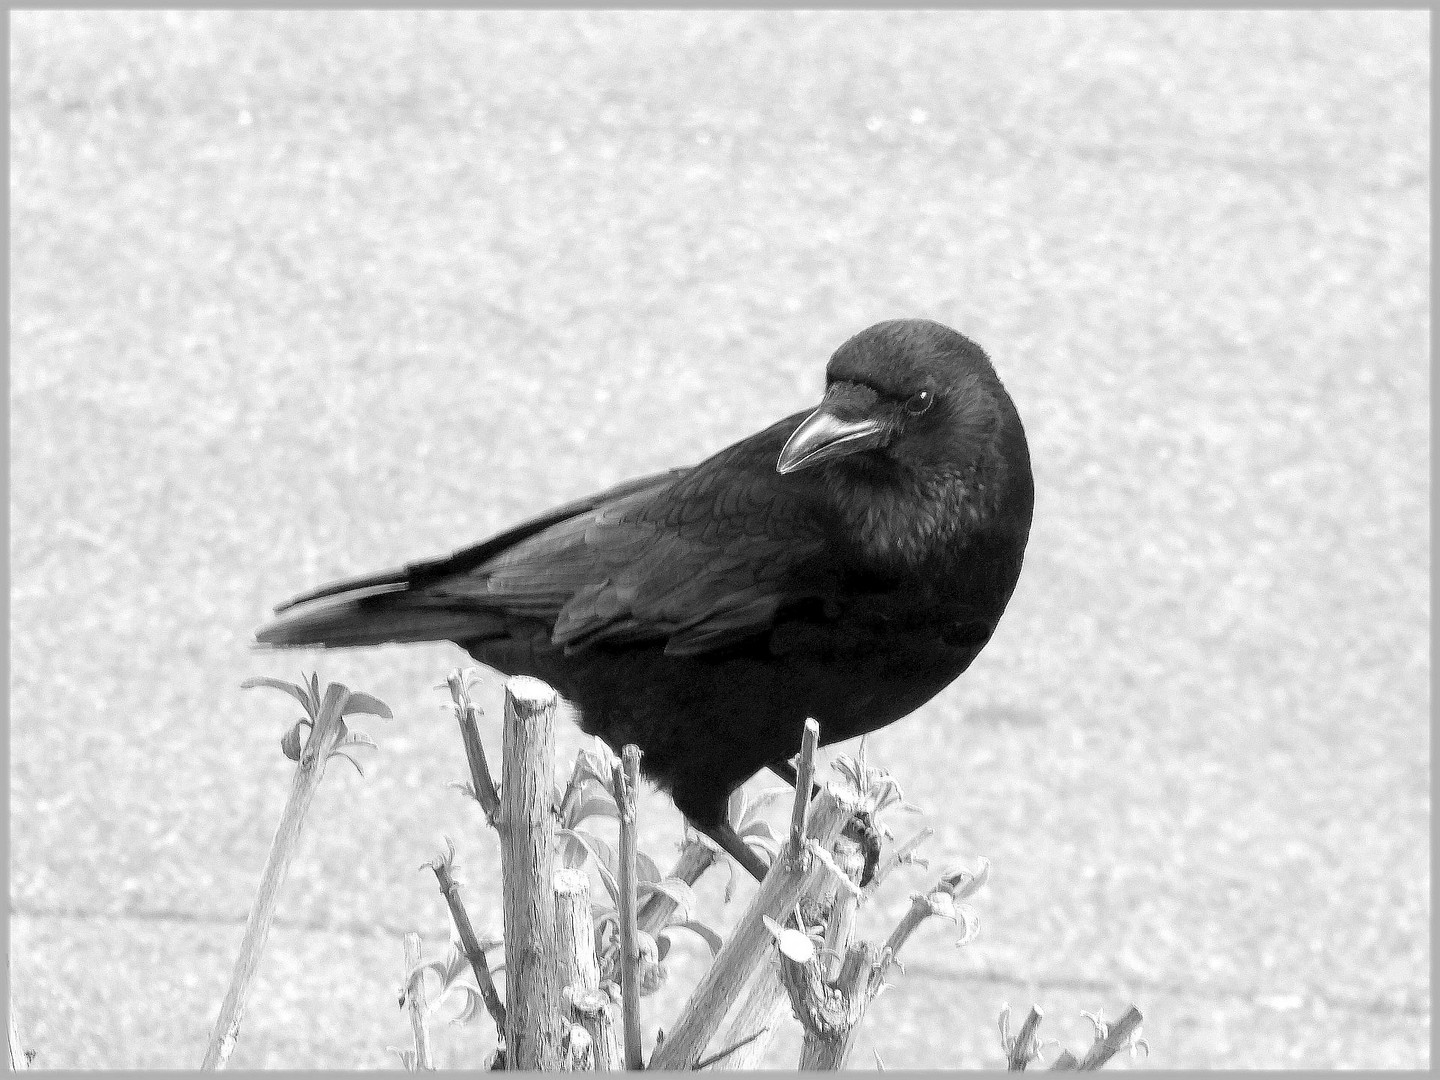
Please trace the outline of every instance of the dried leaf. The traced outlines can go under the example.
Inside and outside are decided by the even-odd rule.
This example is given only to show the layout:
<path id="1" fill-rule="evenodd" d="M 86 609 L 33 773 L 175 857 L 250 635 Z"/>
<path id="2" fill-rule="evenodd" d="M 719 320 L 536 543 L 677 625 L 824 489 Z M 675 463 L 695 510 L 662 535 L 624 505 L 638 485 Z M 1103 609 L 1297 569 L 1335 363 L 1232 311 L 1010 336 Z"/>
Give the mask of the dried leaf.
<path id="1" fill-rule="evenodd" d="M 696 898 L 689 884 L 678 878 L 671 877 L 656 881 L 637 881 L 637 899 L 642 902 L 654 893 L 661 893 L 675 902 L 678 921 L 684 921 L 689 919 L 696 906 Z"/>
<path id="2" fill-rule="evenodd" d="M 608 796 L 592 795 L 580 801 L 567 823 L 571 828 L 590 817 L 604 817 L 614 819 L 619 819 L 619 812 L 612 798 Z"/>
<path id="3" fill-rule="evenodd" d="M 372 715 L 387 719 L 393 719 L 393 714 L 388 705 L 367 693 L 352 691 L 343 706 L 344 716 L 359 713 Z"/>
<path id="4" fill-rule="evenodd" d="M 583 830 L 561 829 L 558 834 L 571 838 L 582 845 L 594 860 L 603 884 L 610 895 L 614 903 L 618 904 L 619 893 L 617 880 L 618 870 L 618 857 L 612 848 L 604 841 Z"/>
<path id="5" fill-rule="evenodd" d="M 241 689 L 260 687 L 266 687 L 279 690 L 292 696 L 301 704 L 311 718 L 315 717 L 316 711 L 310 700 L 309 696 L 302 687 L 271 677 L 258 676 L 247 679 L 240 684 Z"/>
<path id="6" fill-rule="evenodd" d="M 386 1049 L 398 1055 L 401 1061 L 402 1068 L 406 1071 L 417 1071 L 418 1067 L 418 1058 L 417 1051 L 413 1049 L 402 1049 L 391 1045 L 387 1045 Z"/>
<path id="7" fill-rule="evenodd" d="M 787 788 L 767 788 L 758 793 L 750 800 L 741 822 L 741 826 L 756 823 L 763 823 L 760 814 L 771 805 L 777 802 L 793 800 L 793 792 Z M 743 828 L 737 826 L 737 831 L 744 832 Z"/>
<path id="8" fill-rule="evenodd" d="M 746 798 L 743 788 L 737 788 L 729 797 L 727 803 L 726 818 L 732 825 L 737 824 L 742 820 L 746 806 Z"/>
<path id="9" fill-rule="evenodd" d="M 297 721 L 286 733 L 282 738 L 282 751 L 289 760 L 298 762 L 301 757 L 303 746 L 301 736 L 302 722 Z"/>
<path id="10" fill-rule="evenodd" d="M 331 753 L 331 757 L 339 756 L 350 762 L 362 778 L 366 776 L 364 768 L 359 761 L 358 761 L 346 751 L 341 749 L 334 749 Z"/>
<path id="11" fill-rule="evenodd" d="M 689 930 L 702 938 L 710 949 L 712 956 L 717 955 L 723 946 L 723 941 L 719 934 L 707 925 L 694 920 L 680 920 L 669 923 L 662 933 L 662 938 L 669 930 L 682 928 Z"/>
<path id="12" fill-rule="evenodd" d="M 756 820 L 750 822 L 738 831 L 743 840 L 754 837 L 767 839 L 773 841 L 777 839 L 771 825 L 765 820 Z"/>
<path id="13" fill-rule="evenodd" d="M 461 1012 L 450 1021 L 451 1024 L 460 1025 L 471 1022 L 481 1013 L 483 1005 L 483 998 L 477 987 L 473 986 L 468 983 L 458 982 L 451 984 L 442 996 L 441 1001 L 452 992 L 461 993 L 464 997 L 464 1003 Z"/>
<path id="14" fill-rule="evenodd" d="M 662 878 L 662 873 L 652 858 L 645 853 L 637 850 L 636 854 L 637 870 L 637 877 L 640 882 L 659 882 Z"/>
<path id="15" fill-rule="evenodd" d="M 777 856 L 782 846 L 782 842 L 774 838 L 766 839 L 749 836 L 744 839 L 750 847 L 769 854 L 772 860 Z"/>

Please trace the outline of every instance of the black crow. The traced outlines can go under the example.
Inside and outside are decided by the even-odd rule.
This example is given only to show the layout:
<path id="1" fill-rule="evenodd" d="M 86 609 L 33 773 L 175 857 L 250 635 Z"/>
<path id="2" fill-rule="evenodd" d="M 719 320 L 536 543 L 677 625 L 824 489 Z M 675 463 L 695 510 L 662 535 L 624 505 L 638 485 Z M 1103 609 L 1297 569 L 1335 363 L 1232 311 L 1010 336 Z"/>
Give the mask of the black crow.
<path id="1" fill-rule="evenodd" d="M 822 744 L 844 740 L 885 726 L 914 711 L 967 669 L 991 636 L 1018 580 L 1032 516 L 1034 482 L 1020 417 L 984 352 L 964 335 L 932 321 L 897 320 L 878 323 L 844 342 L 828 361 L 824 399 L 814 411 L 792 415 L 696 464 L 629 482 L 568 504 L 452 555 L 320 588 L 284 604 L 256 637 L 272 646 L 365 646 L 388 642 L 452 640 L 485 665 L 546 680 L 578 708 L 581 726 L 618 751 L 629 742 L 643 750 L 643 771 L 670 793 L 678 810 L 758 878 L 768 868 L 726 822 L 727 796 L 765 766 L 791 781 L 805 718 L 819 721 Z"/>

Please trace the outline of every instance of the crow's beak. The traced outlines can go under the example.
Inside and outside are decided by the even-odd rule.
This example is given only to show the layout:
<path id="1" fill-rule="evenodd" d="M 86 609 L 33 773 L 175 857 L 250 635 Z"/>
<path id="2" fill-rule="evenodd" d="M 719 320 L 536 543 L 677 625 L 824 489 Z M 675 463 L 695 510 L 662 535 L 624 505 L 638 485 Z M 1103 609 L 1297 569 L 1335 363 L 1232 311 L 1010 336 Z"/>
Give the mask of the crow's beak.
<path id="1" fill-rule="evenodd" d="M 802 422 L 783 447 L 776 465 L 777 473 L 786 474 L 816 464 L 882 445 L 887 432 L 887 425 L 879 420 L 863 417 L 848 419 L 839 417 L 828 400 Z"/>

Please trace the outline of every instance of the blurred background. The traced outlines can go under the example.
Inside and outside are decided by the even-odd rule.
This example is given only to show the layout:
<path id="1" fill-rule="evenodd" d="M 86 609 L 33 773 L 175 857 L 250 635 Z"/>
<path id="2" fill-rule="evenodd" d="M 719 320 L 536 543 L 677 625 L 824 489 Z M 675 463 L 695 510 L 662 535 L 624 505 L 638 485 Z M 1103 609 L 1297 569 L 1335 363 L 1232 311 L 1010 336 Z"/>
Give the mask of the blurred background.
<path id="1" fill-rule="evenodd" d="M 957 950 L 953 927 L 928 925 L 862 1030 L 854 1066 L 1000 1067 L 997 1012 L 1043 1006 L 1046 1035 L 1087 1046 L 1090 1012 L 1141 1006 L 1153 1067 L 1429 1066 L 1429 14 L 1424 12 L 923 12 L 14 13 L 11 17 L 11 978 L 16 1024 L 38 1067 L 170 1068 L 198 1066 L 293 769 L 278 748 L 295 706 L 241 680 L 313 670 L 390 702 L 365 779 L 336 766 L 320 790 L 232 1065 L 385 1068 L 410 1035 L 396 998 L 407 929 L 440 954 L 450 925 L 432 875 L 416 869 L 453 835 L 480 932 L 499 930 L 496 840 L 447 781 L 466 774 L 442 679 L 468 658 L 449 644 L 327 653 L 253 653 L 250 636 L 274 604 L 311 585 L 451 550 L 599 486 L 705 456 L 819 397 L 830 351 L 880 318 L 926 316 L 963 330 L 991 353 L 1027 424 L 1039 495 L 1026 569 L 1001 628 L 969 674 L 867 747 L 928 814 L 931 869 L 904 868 L 866 911 L 862 931 L 883 935 L 940 867 L 992 860 L 979 941 Z M 647 998 L 646 1033 L 667 1024 L 707 955 L 690 939 L 672 952 L 669 1002 Z M 650 792 L 642 806 L 642 843 L 665 864 L 682 831 L 669 800 Z M 489 1043 L 484 1024 L 436 1028 L 440 1064 L 475 1066 Z M 701 889 L 704 918 L 728 927 L 753 885 L 724 906 L 721 873 Z M 489 683 L 481 730 L 499 747 L 498 686 Z M 799 1030 L 791 1022 L 769 1063 L 792 1067 Z M 563 758 L 584 741 L 565 724 Z"/>

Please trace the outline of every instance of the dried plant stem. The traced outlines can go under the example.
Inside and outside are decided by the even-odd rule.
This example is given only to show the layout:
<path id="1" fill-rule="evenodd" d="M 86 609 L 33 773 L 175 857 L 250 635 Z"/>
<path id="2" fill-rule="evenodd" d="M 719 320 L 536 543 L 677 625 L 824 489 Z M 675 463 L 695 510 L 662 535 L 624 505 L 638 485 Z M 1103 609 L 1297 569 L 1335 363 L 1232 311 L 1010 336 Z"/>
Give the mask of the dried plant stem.
<path id="1" fill-rule="evenodd" d="M 517 675 L 505 683 L 501 820 L 507 999 L 505 1036 L 508 1067 L 523 1070 L 559 1070 L 564 1060 L 563 1041 L 569 1027 L 562 1018 L 559 972 L 555 962 L 555 902 L 553 891 L 556 837 L 556 825 L 551 803 L 555 760 L 554 717 L 558 699 L 553 689 L 536 679 Z"/>
<path id="2" fill-rule="evenodd" d="M 455 706 L 455 710 L 471 775 L 474 794 L 492 827 L 497 825 L 500 808 L 500 798 L 491 774 L 479 731 L 477 710 L 466 689 L 462 672 L 457 670 L 446 678 Z"/>
<path id="3" fill-rule="evenodd" d="M 790 1003 L 779 980 L 775 964 L 762 960 L 751 973 L 736 1005 L 732 1010 L 724 1031 L 718 1041 L 735 1049 L 723 1058 L 713 1055 L 712 1066 L 718 1070 L 751 1070 L 759 1068 L 774 1035 L 791 1014 Z"/>
<path id="4" fill-rule="evenodd" d="M 428 1007 L 424 985 L 424 971 L 417 970 L 422 960 L 422 944 L 420 934 L 408 931 L 403 938 L 405 967 L 408 979 L 405 989 L 407 1005 L 413 1033 L 417 1070 L 434 1070 L 430 1033 L 428 1023 Z"/>
<path id="5" fill-rule="evenodd" d="M 855 1031 L 875 996 L 881 991 L 885 972 L 920 924 L 931 915 L 954 916 L 956 895 L 963 897 L 983 882 L 983 876 L 943 875 L 930 894 L 914 896 L 911 905 L 882 948 L 867 942 L 850 942 L 855 912 L 844 894 L 833 905 L 826 941 L 845 958 L 838 968 L 816 957 L 803 964 L 781 956 L 780 977 L 806 1033 L 799 1068 L 825 1070 L 842 1068 L 851 1048 Z M 857 878 L 864 864 L 858 848 L 846 868 Z"/>
<path id="6" fill-rule="evenodd" d="M 12 1001 L 11 1007 L 7 1010 L 10 1068 L 11 1072 L 27 1070 L 30 1064 L 20 1046 L 15 1021 Z"/>
<path id="7" fill-rule="evenodd" d="M 827 956 L 824 960 L 826 980 L 833 984 L 838 978 L 854 932 L 861 896 L 847 892 L 833 899 L 824 941 Z M 863 871 L 865 855 L 859 843 L 843 835 L 835 841 L 835 860 L 853 881 L 857 882 Z"/>
<path id="8" fill-rule="evenodd" d="M 751 1044 L 767 1033 L 768 1029 L 762 1029 L 736 1043 L 696 1063 L 693 1071 L 700 1071 L 717 1064 Z"/>
<path id="9" fill-rule="evenodd" d="M 636 808 L 640 753 L 635 745 L 626 745 L 622 752 L 622 762 L 617 762 L 614 771 L 614 794 L 619 813 L 619 872 L 618 876 L 620 939 L 619 965 L 621 978 L 625 1068 L 632 1071 L 643 1069 L 640 1024 L 639 958 L 636 889 L 637 831 Z"/>
<path id="10" fill-rule="evenodd" d="M 668 876 L 677 878 L 692 886 L 709 867 L 715 864 L 717 857 L 714 850 L 693 836 L 686 839 L 680 855 Z M 638 925 L 640 930 L 653 936 L 663 927 L 678 905 L 676 900 L 665 894 L 657 891 L 652 893 L 640 907 L 638 917 Z"/>
<path id="11" fill-rule="evenodd" d="M 818 723 L 813 719 L 805 719 L 802 742 L 796 769 L 797 776 L 791 814 L 790 847 L 793 856 L 798 856 L 804 849 L 814 772 L 814 758 L 818 744 L 819 732 Z"/>
<path id="12" fill-rule="evenodd" d="M 572 1024 L 568 1028 L 562 1040 L 562 1071 L 592 1071 L 596 1070 L 595 1057 L 595 1046 L 592 1037 L 586 1028 L 578 1024 Z"/>
<path id="13" fill-rule="evenodd" d="M 839 954 L 829 960 L 817 957 L 813 963 L 801 965 L 780 957 L 780 974 L 796 1016 L 800 1018 L 805 1031 L 799 1067 L 803 1070 L 833 1070 L 842 1068 L 852 1045 L 854 1031 L 872 996 L 871 983 L 879 952 L 866 942 L 851 943 L 860 897 L 859 891 L 842 891 L 831 900 L 831 913 L 826 929 L 826 946 Z M 835 840 L 836 860 L 852 883 L 859 881 L 866 858 L 858 843 L 843 835 Z"/>
<path id="14" fill-rule="evenodd" d="M 600 976 L 595 950 L 593 918 L 591 910 L 589 881 L 584 871 L 577 869 L 560 869 L 555 875 L 557 947 L 564 987 L 562 993 L 570 1008 L 572 1021 L 584 1029 L 589 1037 L 593 1069 L 608 1071 L 619 1068 L 622 1061 L 610 1008 L 610 997 L 600 989 Z M 578 1060 L 578 1041 L 571 1030 L 569 1053 L 572 1059 Z"/>
<path id="15" fill-rule="evenodd" d="M 1037 1006 L 1032 1006 L 1007 1055 L 1007 1071 L 1025 1071 L 1033 1057 L 1031 1049 L 1038 1028 L 1043 1018 L 1043 1011 Z"/>
<path id="16" fill-rule="evenodd" d="M 850 944 L 832 993 L 827 993 L 815 978 L 801 989 L 789 983 L 788 972 L 798 969 L 814 975 L 814 966 L 796 964 L 782 958 L 782 977 L 786 979 L 793 1003 L 802 993 L 809 1007 L 800 1013 L 806 1032 L 798 1068 L 802 1071 L 833 1071 L 843 1067 L 853 1044 L 855 1033 L 873 995 L 873 978 L 879 962 L 879 950 L 870 942 L 861 941 Z"/>
<path id="17" fill-rule="evenodd" d="M 1143 1020 L 1143 1014 L 1132 1004 L 1125 1014 L 1112 1024 L 1108 1025 L 1103 1036 L 1097 1039 L 1077 1067 L 1082 1071 L 1097 1070 L 1110 1060 L 1116 1053 L 1130 1045 L 1131 1037 Z"/>
<path id="18" fill-rule="evenodd" d="M 431 865 L 448 906 L 459 938 L 462 951 L 470 963 L 487 1010 L 496 1024 L 497 1032 L 504 1039 L 507 1031 L 507 1011 L 495 986 L 484 951 L 459 894 L 459 883 L 455 880 L 449 858 L 435 860 Z"/>
<path id="19" fill-rule="evenodd" d="M 786 921 L 801 897 L 812 895 L 839 873 L 827 852 L 813 840 L 806 840 L 804 855 L 786 852 L 787 857 L 775 861 L 750 906 L 693 993 L 677 1023 L 651 1057 L 651 1069 L 691 1069 L 719 1027 L 734 1000 L 745 985 L 753 968 L 759 963 L 775 941 L 762 921 L 764 916 Z"/>
<path id="20" fill-rule="evenodd" d="M 762 962 L 751 973 L 722 1035 L 722 1042 L 728 1046 L 742 1044 L 740 1049 L 713 1065 L 718 1070 L 745 1070 L 759 1067 L 774 1036 L 793 1011 L 775 964 Z M 843 789 L 828 787 L 812 802 L 809 813 L 808 834 L 827 850 L 833 846 L 854 816 L 858 805 Z"/>
<path id="21" fill-rule="evenodd" d="M 332 683 L 328 690 L 293 777 L 292 787 L 275 834 L 247 922 L 240 952 L 233 970 L 230 985 L 213 1028 L 201 1068 L 205 1070 L 224 1069 L 237 1041 L 248 995 L 259 965 L 276 912 L 278 895 L 297 847 L 305 817 L 325 772 L 325 764 L 341 735 L 341 711 L 347 695 Z"/>
<path id="22" fill-rule="evenodd" d="M 922 923 L 933 914 L 933 907 L 928 898 L 917 894 L 912 899 L 911 905 L 888 937 L 885 948 L 888 952 L 890 960 L 894 960 L 905 944 Z"/>

